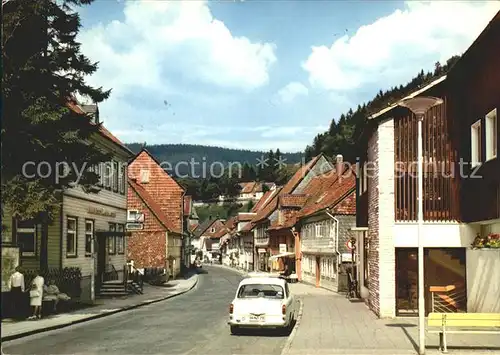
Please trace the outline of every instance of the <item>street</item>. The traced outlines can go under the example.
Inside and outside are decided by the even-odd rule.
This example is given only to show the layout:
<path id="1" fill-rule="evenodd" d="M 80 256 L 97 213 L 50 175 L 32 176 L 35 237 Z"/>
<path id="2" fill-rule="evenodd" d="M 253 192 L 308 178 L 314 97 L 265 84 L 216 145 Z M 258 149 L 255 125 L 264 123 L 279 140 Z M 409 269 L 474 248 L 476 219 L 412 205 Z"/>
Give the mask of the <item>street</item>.
<path id="1" fill-rule="evenodd" d="M 3 354 L 99 354 L 103 353 L 116 354 L 280 354 L 287 338 L 275 332 L 250 331 L 240 336 L 232 336 L 226 323 L 229 304 L 233 297 L 241 277 L 234 272 L 223 268 L 204 266 L 204 273 L 200 275 L 198 285 L 191 291 L 173 299 L 62 329 L 43 333 L 3 343 Z"/>

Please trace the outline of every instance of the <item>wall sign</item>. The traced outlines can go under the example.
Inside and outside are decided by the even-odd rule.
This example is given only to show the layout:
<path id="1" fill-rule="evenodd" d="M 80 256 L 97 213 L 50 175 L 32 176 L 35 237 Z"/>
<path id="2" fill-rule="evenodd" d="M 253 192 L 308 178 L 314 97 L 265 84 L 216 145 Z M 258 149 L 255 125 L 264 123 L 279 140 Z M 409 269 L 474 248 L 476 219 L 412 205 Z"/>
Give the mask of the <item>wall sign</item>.
<path id="1" fill-rule="evenodd" d="M 90 207 L 89 206 L 88 211 L 89 214 L 98 215 L 112 217 L 116 217 L 116 213 L 115 212 L 106 210 L 103 208 Z"/>

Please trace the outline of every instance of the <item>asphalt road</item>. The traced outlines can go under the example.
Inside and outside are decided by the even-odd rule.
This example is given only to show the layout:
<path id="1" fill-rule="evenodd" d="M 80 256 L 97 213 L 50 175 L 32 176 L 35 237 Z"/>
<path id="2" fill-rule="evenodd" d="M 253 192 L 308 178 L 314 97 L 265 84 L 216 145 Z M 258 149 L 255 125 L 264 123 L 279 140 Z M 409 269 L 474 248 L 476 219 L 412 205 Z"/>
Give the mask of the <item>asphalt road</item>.
<path id="1" fill-rule="evenodd" d="M 4 354 L 137 354 L 187 354 L 191 355 L 206 354 L 280 354 L 287 338 L 277 332 L 261 331 L 249 331 L 242 335 L 231 335 L 227 323 L 228 307 L 233 297 L 241 277 L 232 271 L 217 267 L 203 266 L 206 273 L 200 274 L 198 285 L 190 292 L 169 300 L 61 329 L 31 336 L 8 342 L 2 344 Z"/>

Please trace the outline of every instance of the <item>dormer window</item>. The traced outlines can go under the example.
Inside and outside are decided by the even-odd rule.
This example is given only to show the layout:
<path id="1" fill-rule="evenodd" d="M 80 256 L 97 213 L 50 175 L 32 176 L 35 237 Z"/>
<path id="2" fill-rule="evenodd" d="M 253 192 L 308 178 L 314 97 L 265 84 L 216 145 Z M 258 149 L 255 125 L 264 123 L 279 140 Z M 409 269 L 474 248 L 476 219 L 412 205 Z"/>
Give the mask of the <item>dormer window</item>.
<path id="1" fill-rule="evenodd" d="M 149 177 L 150 173 L 148 169 L 141 169 L 140 172 L 140 179 L 141 183 L 148 183 L 149 181 Z"/>
<path id="2" fill-rule="evenodd" d="M 215 229 L 213 226 L 210 231 L 211 233 L 215 233 Z"/>

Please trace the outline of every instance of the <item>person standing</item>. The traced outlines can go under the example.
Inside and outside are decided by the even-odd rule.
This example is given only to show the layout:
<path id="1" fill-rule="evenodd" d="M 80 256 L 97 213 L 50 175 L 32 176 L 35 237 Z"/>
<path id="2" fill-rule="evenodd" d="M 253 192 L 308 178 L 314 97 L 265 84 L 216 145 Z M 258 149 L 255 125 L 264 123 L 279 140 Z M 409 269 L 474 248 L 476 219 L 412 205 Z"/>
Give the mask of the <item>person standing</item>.
<path id="1" fill-rule="evenodd" d="M 22 307 L 23 294 L 25 291 L 25 286 L 24 275 L 20 271 L 20 266 L 16 266 L 15 271 L 9 278 L 8 287 L 10 294 L 13 314 L 15 318 L 21 318 L 25 309 L 26 308 Z"/>
<path id="2" fill-rule="evenodd" d="M 43 294 L 44 279 L 37 270 L 36 277 L 32 280 L 32 285 L 30 291 L 30 304 L 33 308 L 33 315 L 27 319 L 41 319 L 41 313 Z"/>

